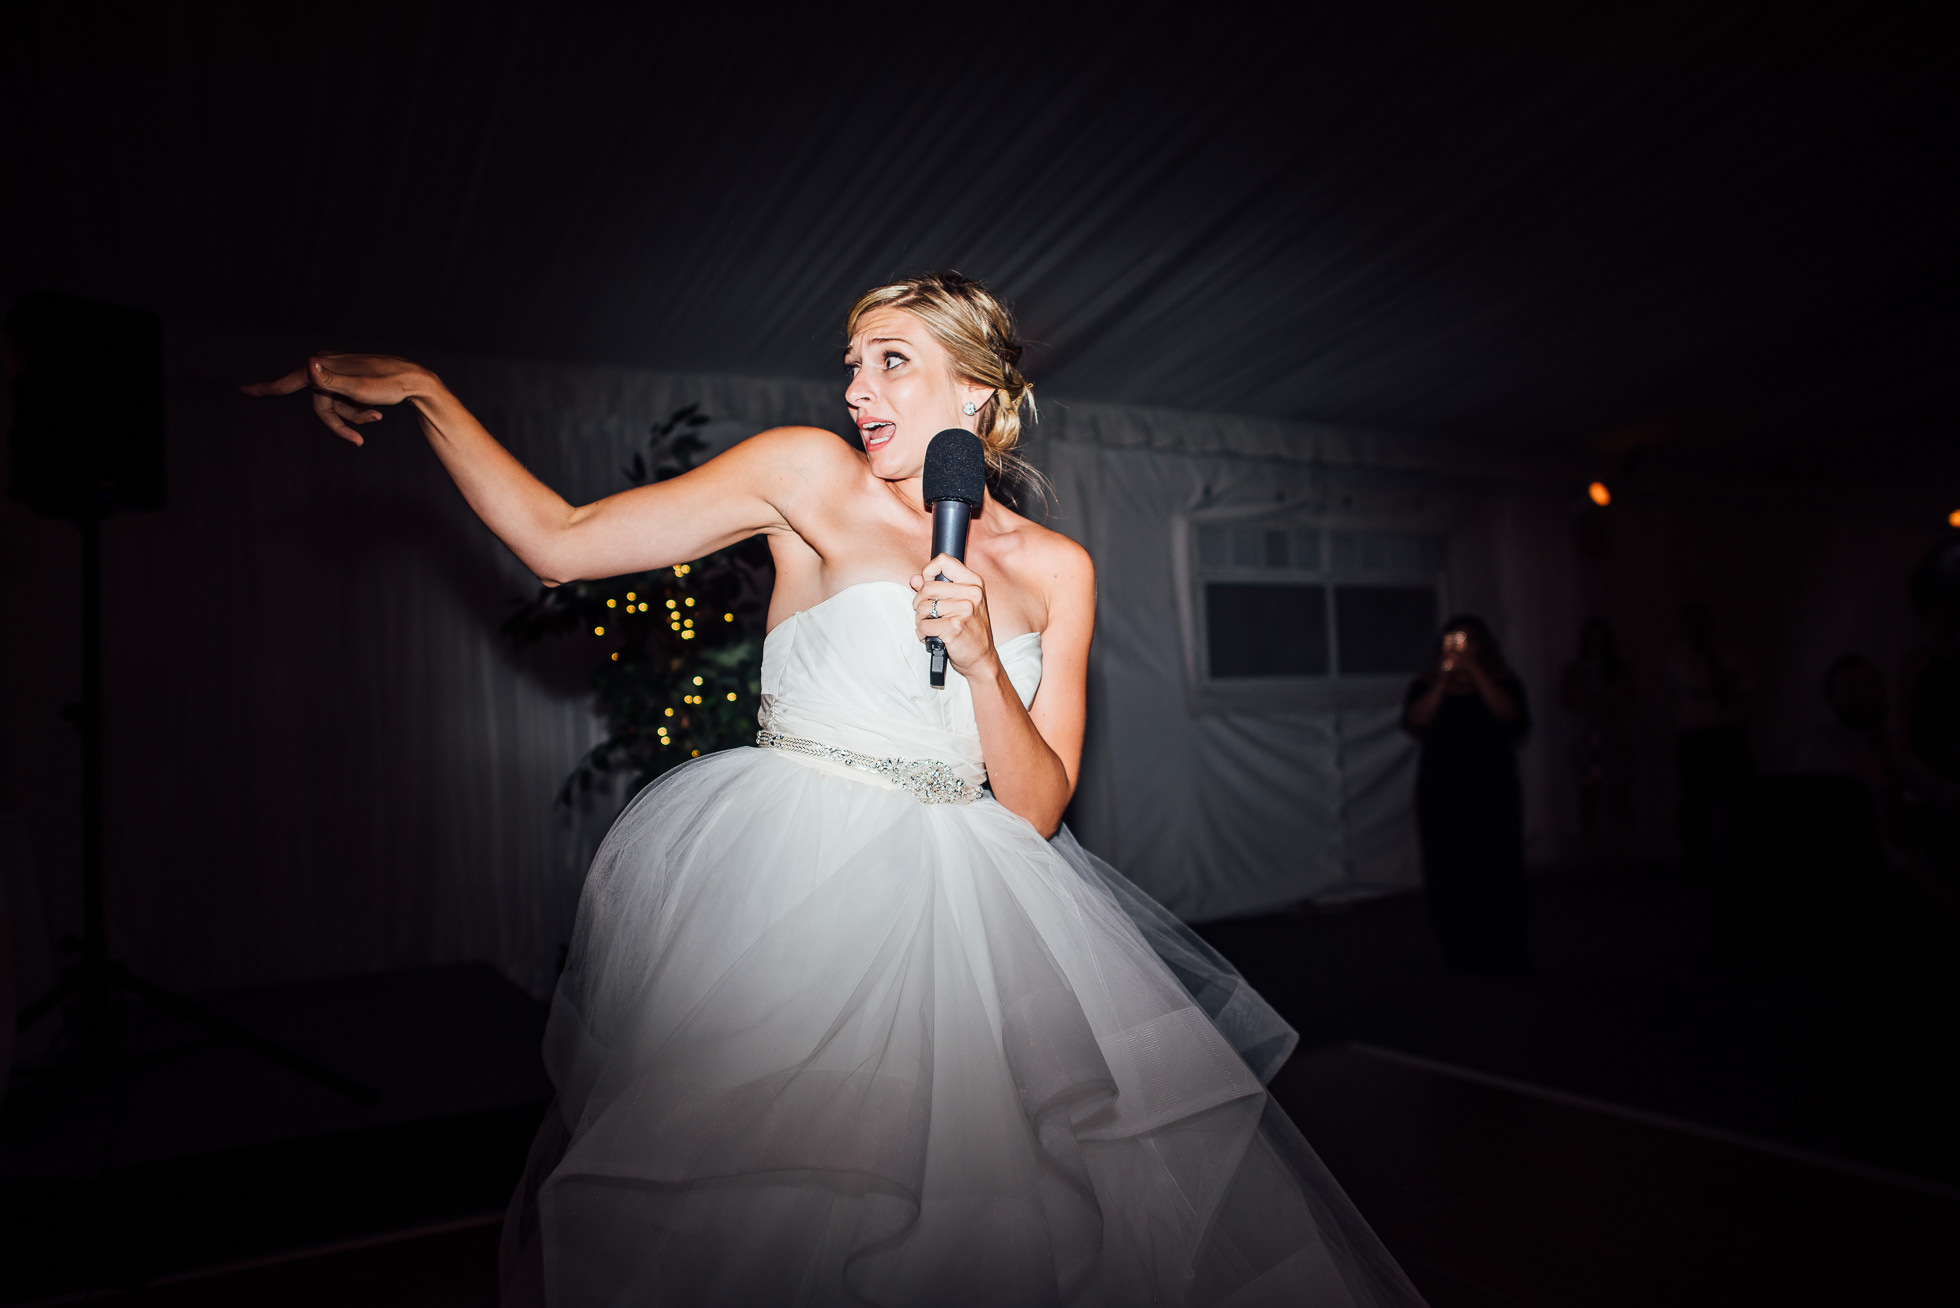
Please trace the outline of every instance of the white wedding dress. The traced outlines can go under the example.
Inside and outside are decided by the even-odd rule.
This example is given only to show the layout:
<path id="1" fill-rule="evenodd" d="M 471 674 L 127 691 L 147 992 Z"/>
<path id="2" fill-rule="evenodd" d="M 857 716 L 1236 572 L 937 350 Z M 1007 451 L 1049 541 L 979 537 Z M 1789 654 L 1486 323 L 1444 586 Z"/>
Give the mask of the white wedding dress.
<path id="1" fill-rule="evenodd" d="M 956 673 L 932 690 L 905 585 L 858 584 L 778 625 L 764 644 L 762 726 L 779 747 L 716 752 L 671 771 L 633 800 L 594 857 L 544 1050 L 557 1095 L 504 1229 L 505 1302 L 585 1305 L 1376 1305 L 1421 1300 L 1264 1088 L 1296 1036 L 1202 940 L 1063 833 L 1048 841 L 993 799 L 936 803 L 985 779 L 969 689 Z M 1003 641 L 999 657 L 1025 702 L 1041 679 L 1040 636 Z"/>

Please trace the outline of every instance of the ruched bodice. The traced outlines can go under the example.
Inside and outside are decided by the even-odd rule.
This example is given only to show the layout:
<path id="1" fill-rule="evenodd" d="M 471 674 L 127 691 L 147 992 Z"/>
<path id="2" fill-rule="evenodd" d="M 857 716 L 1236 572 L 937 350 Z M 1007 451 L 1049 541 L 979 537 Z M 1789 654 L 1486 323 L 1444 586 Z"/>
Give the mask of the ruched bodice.
<path id="1" fill-rule="evenodd" d="M 814 740 L 864 754 L 940 761 L 952 766 L 962 779 L 977 784 L 986 779 L 970 686 L 952 669 L 942 689 L 930 686 L 925 649 L 916 634 L 911 589 L 900 583 L 879 581 L 857 584 L 781 622 L 766 638 L 761 678 L 762 700 L 759 724 L 766 731 Z M 996 643 L 1001 663 L 1024 704 L 1031 704 L 1041 678 L 1041 636 L 1031 632 Z"/>

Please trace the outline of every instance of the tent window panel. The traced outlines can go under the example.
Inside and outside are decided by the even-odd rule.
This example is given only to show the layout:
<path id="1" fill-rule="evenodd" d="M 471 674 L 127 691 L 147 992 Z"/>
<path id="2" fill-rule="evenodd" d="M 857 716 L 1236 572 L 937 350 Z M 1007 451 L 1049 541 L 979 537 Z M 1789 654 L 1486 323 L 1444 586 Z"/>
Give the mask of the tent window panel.
<path id="1" fill-rule="evenodd" d="M 1239 567 L 1261 567 L 1263 555 L 1263 532 L 1252 528 L 1237 528 L 1232 531 L 1232 565 Z"/>
<path id="2" fill-rule="evenodd" d="M 1443 541 L 1435 535 L 1379 532 L 1334 532 L 1332 536 L 1332 567 L 1338 573 L 1427 574 L 1441 571 Z"/>
<path id="3" fill-rule="evenodd" d="M 1419 586 L 1341 586 L 1334 591 L 1340 668 L 1342 676 L 1409 674 L 1423 670 L 1432 659 L 1437 617 L 1436 588 Z"/>
<path id="4" fill-rule="evenodd" d="M 1228 565 L 1230 560 L 1230 532 L 1225 526 L 1205 525 L 1199 528 L 1198 536 L 1200 564 L 1206 567 L 1220 567 Z"/>
<path id="5" fill-rule="evenodd" d="M 1330 671 L 1326 591 L 1324 586 L 1212 582 L 1205 585 L 1206 639 L 1210 674 L 1213 679 L 1264 677 L 1325 677 Z"/>

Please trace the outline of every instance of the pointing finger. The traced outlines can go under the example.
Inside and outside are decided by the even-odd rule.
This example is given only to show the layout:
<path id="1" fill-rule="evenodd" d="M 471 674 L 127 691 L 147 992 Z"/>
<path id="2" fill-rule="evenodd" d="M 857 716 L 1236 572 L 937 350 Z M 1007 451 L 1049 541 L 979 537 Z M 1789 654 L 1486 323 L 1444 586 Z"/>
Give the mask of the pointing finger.
<path id="1" fill-rule="evenodd" d="M 245 394 L 255 396 L 275 396 L 291 394 L 307 387 L 308 383 L 306 369 L 298 369 L 274 381 L 269 382 L 242 384 L 239 389 Z"/>

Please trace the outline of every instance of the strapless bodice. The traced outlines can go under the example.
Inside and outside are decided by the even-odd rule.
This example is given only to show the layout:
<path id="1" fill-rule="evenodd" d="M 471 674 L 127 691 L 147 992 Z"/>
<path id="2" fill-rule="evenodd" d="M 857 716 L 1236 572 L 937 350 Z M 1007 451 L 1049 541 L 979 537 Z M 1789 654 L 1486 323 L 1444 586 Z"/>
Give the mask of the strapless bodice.
<path id="1" fill-rule="evenodd" d="M 765 638 L 759 723 L 764 731 L 818 741 L 860 754 L 945 762 L 964 780 L 977 785 L 986 778 L 970 687 L 956 671 L 949 669 L 943 689 L 930 686 L 926 650 L 916 635 L 911 588 L 899 582 L 860 583 L 784 620 Z M 1042 676 L 1040 633 L 1033 632 L 996 643 L 1001 664 L 1024 704 L 1031 704 Z"/>

